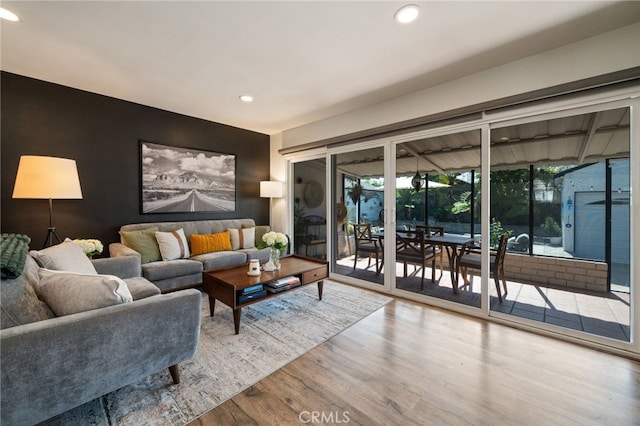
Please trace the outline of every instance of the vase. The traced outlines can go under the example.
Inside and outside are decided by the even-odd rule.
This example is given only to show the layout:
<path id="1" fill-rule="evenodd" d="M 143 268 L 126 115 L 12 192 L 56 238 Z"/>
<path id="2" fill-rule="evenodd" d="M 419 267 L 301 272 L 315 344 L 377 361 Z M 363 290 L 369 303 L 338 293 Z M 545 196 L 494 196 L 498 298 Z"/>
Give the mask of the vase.
<path id="1" fill-rule="evenodd" d="M 280 250 L 274 247 L 271 247 L 270 258 L 270 260 L 274 267 L 274 270 L 279 270 L 281 266 L 280 263 Z"/>

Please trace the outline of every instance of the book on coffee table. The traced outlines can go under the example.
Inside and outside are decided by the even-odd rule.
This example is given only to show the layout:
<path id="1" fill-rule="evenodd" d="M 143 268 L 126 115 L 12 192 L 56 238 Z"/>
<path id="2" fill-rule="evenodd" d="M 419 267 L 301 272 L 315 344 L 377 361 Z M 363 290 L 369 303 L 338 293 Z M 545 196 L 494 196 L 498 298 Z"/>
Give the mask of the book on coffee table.
<path id="1" fill-rule="evenodd" d="M 271 287 L 267 286 L 266 289 L 269 293 L 276 293 L 294 288 L 300 286 L 301 284 L 299 281 L 298 283 L 289 284 L 285 285 L 282 285 L 278 287 Z"/>
<path id="2" fill-rule="evenodd" d="M 277 288 L 289 286 L 298 284 L 298 286 L 301 282 L 299 277 L 293 276 L 287 276 L 289 277 L 285 277 L 265 283 L 264 286 L 272 288 Z"/>
<path id="3" fill-rule="evenodd" d="M 257 299 L 263 297 L 267 294 L 267 291 L 263 289 L 264 290 L 260 290 L 247 294 L 245 294 L 239 295 L 238 299 L 238 303 L 244 303 L 251 300 Z"/>
<path id="4" fill-rule="evenodd" d="M 263 286 L 262 284 L 258 284 L 250 287 L 248 287 L 242 290 L 242 294 L 245 295 L 261 291 L 263 290 Z"/>

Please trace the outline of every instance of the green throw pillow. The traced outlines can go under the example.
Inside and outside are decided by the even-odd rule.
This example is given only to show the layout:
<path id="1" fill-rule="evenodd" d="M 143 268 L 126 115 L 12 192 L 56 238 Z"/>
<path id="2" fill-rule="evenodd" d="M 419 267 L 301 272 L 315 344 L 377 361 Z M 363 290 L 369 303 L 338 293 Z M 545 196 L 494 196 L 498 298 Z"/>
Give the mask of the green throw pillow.
<path id="1" fill-rule="evenodd" d="M 255 247 L 259 249 L 265 248 L 266 247 L 266 243 L 264 242 L 262 238 L 265 233 L 270 232 L 271 229 L 269 225 L 261 225 L 259 226 L 255 226 Z M 243 228 L 253 227 L 251 226 L 243 225 Z"/>
<path id="2" fill-rule="evenodd" d="M 136 231 L 119 231 L 124 241 L 125 245 L 138 252 L 141 256 L 141 263 L 143 264 L 161 260 L 161 255 L 155 234 L 160 229 L 156 226 Z"/>

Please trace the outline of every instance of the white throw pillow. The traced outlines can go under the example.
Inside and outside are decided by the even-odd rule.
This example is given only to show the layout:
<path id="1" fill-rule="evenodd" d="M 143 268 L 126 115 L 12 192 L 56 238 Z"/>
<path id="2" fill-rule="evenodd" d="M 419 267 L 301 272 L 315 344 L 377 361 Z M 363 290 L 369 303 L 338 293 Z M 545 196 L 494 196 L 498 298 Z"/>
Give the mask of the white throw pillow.
<path id="1" fill-rule="evenodd" d="M 234 250 L 242 249 L 255 248 L 255 227 L 250 228 L 232 229 L 228 229 L 230 236 L 232 248 Z"/>
<path id="2" fill-rule="evenodd" d="M 125 282 L 121 279 L 112 275 L 94 275 L 80 274 L 61 271 L 56 271 L 40 268 L 39 273 L 40 281 L 38 285 L 38 296 L 47 303 L 56 316 L 61 316 L 131 302 L 133 298 Z"/>
<path id="3" fill-rule="evenodd" d="M 155 232 L 156 239 L 158 243 L 161 256 L 163 261 L 187 258 L 190 256 L 189 248 L 186 237 L 182 228 L 176 231 L 166 232 Z"/>
<path id="4" fill-rule="evenodd" d="M 72 272 L 86 274 L 97 275 L 97 271 L 90 260 L 79 245 L 69 240 L 54 246 L 37 251 L 33 250 L 30 253 L 40 266 L 52 270 Z"/>

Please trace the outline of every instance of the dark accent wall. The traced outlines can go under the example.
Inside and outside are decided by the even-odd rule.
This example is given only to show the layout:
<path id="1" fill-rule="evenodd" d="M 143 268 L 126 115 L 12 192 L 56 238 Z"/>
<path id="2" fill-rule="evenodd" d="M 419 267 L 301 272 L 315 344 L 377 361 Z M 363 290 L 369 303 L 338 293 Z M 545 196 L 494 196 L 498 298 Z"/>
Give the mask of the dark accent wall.
<path id="1" fill-rule="evenodd" d="M 83 200 L 53 200 L 53 221 L 60 238 L 97 238 L 106 244 L 119 240 L 118 230 L 123 223 L 239 218 L 252 218 L 259 224 L 267 224 L 269 220 L 269 200 L 259 198 L 259 180 L 269 180 L 269 136 L 254 132 L 62 86 L 2 71 L 0 88 L 1 124 L 1 231 L 27 234 L 32 238 L 31 248 L 39 249 L 43 245 L 49 224 L 48 200 L 11 199 L 20 155 L 42 155 L 76 159 L 83 196 Z M 139 143 L 140 139 L 163 144 L 233 154 L 237 155 L 236 198 L 236 211 L 224 213 L 190 213 L 140 214 L 140 196 Z"/>

